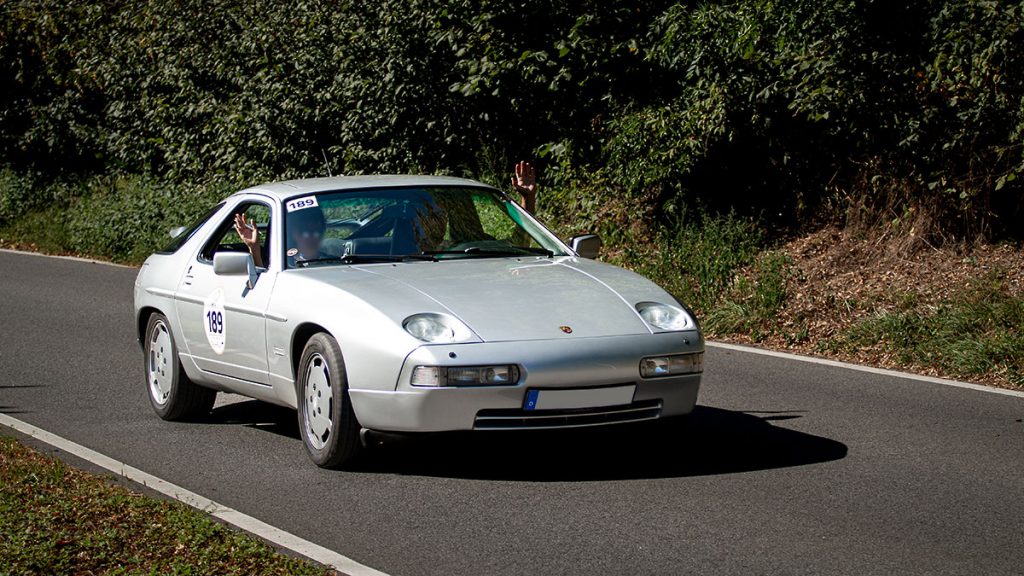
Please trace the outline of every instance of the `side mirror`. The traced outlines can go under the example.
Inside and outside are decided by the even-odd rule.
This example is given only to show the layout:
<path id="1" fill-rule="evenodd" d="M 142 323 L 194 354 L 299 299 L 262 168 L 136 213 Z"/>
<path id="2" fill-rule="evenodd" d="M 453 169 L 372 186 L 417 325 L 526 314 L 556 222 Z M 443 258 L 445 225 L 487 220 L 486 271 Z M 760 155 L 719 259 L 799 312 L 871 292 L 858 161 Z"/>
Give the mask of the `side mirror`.
<path id="1" fill-rule="evenodd" d="M 250 290 L 253 289 L 258 278 L 258 274 L 253 260 L 251 254 L 239 252 L 218 252 L 214 254 L 213 262 L 214 272 L 217 275 L 231 276 L 238 275 L 248 275 L 247 286 Z"/>
<path id="2" fill-rule="evenodd" d="M 602 246 L 602 242 L 599 236 L 595 234 L 587 234 L 572 237 L 569 242 L 570 248 L 579 256 L 584 258 L 593 259 L 598 257 Z"/>
<path id="3" fill-rule="evenodd" d="M 171 238 L 176 238 L 186 231 L 188 227 L 182 226 L 178 226 L 170 229 L 169 234 Z"/>

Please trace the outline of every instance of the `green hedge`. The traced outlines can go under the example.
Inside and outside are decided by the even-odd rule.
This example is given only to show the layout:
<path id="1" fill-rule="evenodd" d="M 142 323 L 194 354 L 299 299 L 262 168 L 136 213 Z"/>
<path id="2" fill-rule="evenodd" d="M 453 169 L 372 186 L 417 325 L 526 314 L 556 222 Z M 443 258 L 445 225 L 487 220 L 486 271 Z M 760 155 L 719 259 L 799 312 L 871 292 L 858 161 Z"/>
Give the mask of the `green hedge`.
<path id="1" fill-rule="evenodd" d="M 168 242 L 170 228 L 189 224 L 219 201 L 239 188 L 239 183 L 204 183 L 198 184 L 176 183 L 150 177 L 128 175 L 116 176 L 91 176 L 46 183 L 22 177 L 8 169 L 0 172 L 0 240 L 20 244 L 31 243 L 44 250 L 59 253 L 74 253 L 110 259 L 121 262 L 140 263 L 150 254 Z M 20 198 L 20 203 L 3 201 Z"/>
<path id="2" fill-rule="evenodd" d="M 48 188 L 54 179 L 73 180 L 99 174 L 131 175 L 163 182 L 250 181 L 311 174 L 410 171 L 467 174 L 498 181 L 517 157 L 540 157 L 548 189 L 592 218 L 609 202 L 623 201 L 623 213 L 647 221 L 653 237 L 691 207 L 763 217 L 772 224 L 800 227 L 816 221 L 824 208 L 853 207 L 884 218 L 912 207 L 927 207 L 942 233 L 1024 236 L 1021 175 L 1024 165 L 1024 3 L 995 0 L 838 1 L 765 0 L 685 2 L 612 0 L 554 3 L 537 0 L 383 0 L 375 3 L 163 0 L 8 0 L 0 9 L 0 163 Z"/>

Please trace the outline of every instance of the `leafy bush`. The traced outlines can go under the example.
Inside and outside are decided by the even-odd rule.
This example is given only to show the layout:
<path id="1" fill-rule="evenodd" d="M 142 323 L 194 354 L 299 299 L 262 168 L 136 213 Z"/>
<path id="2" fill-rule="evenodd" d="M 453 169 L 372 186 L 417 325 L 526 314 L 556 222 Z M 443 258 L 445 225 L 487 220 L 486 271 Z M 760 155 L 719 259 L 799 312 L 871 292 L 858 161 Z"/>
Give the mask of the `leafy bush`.
<path id="1" fill-rule="evenodd" d="M 63 226 L 67 232 L 69 250 L 77 253 L 99 255 L 121 261 L 139 262 L 169 241 L 168 233 L 171 228 L 189 223 L 233 191 L 229 186 L 217 185 L 187 187 L 138 177 L 105 177 L 90 180 L 87 184 L 88 192 L 64 213 L 66 217 Z"/>
<path id="2" fill-rule="evenodd" d="M 744 267 L 754 262 L 763 244 L 763 233 L 757 223 L 733 215 L 721 216 L 704 215 L 690 220 L 684 216 L 677 225 L 664 231 L 651 243 L 630 242 L 620 257 L 622 263 L 651 278 L 682 301 L 702 313 L 710 312 L 732 283 L 735 275 Z"/>
<path id="3" fill-rule="evenodd" d="M 1024 235 L 1024 54 L 1024 1 L 916 0 L 906 3 L 802 0 L 717 0 L 692 4 L 661 0 L 554 3 L 532 0 L 384 0 L 372 3 L 198 1 L 116 0 L 10 0 L 0 23 L 0 146 L 0 165 L 34 176 L 33 190 L 103 175 L 149 182 L 254 181 L 325 173 L 436 172 L 479 176 L 502 184 L 513 160 L 536 155 L 546 180 L 550 212 L 570 213 L 611 233 L 656 238 L 688 210 L 761 218 L 771 230 L 812 225 L 824 217 L 841 218 L 847 205 L 874 216 L 928 207 L 938 235 Z M 28 209 L 9 192 L 0 219 Z"/>
<path id="4" fill-rule="evenodd" d="M 100 176 L 33 186 L 34 182 L 0 172 L 0 204 L 19 191 L 28 190 L 43 197 L 59 199 L 45 203 L 33 201 L 37 209 L 0 224 L 0 238 L 13 242 L 31 244 L 51 252 L 83 254 L 125 262 L 140 262 L 152 252 L 167 243 L 169 229 L 187 224 L 239 187 L 228 183 L 213 183 L 186 185 L 137 176 Z"/>
<path id="5" fill-rule="evenodd" d="M 194 0 L 179 2 L 90 0 L 70 6 L 53 0 L 19 0 L 8 7 L 0 31 L 0 77 L 15 89 L 0 99 L 9 113 L 0 118 L 0 157 L 22 165 L 149 172 L 177 177 L 223 175 L 251 177 L 323 174 L 325 156 L 334 172 L 438 171 L 476 170 L 478 148 L 499 143 L 503 152 L 525 156 L 541 143 L 568 137 L 593 140 L 592 121 L 612 104 L 608 101 L 639 89 L 647 66 L 637 54 L 636 37 L 668 2 L 611 2 L 553 5 L 535 0 L 514 4 L 496 1 L 434 0 L 415 2 L 389 0 L 367 4 L 288 3 L 223 1 L 214 6 Z"/>
<path id="6" fill-rule="evenodd" d="M 33 180 L 27 176 L 22 176 L 10 169 L 2 169 L 0 173 L 0 224 L 7 222 L 27 212 L 41 204 L 35 198 L 35 188 Z"/>
<path id="7" fill-rule="evenodd" d="M 653 190 L 657 204 L 698 204 L 719 211 L 738 208 L 752 214 L 762 213 L 783 224 L 804 225 L 837 193 L 879 213 L 926 205 L 936 212 L 938 230 L 959 234 L 1024 234 L 1019 174 L 1024 171 L 1024 107 L 1024 58 L 1015 47 L 1024 42 L 1024 3 L 919 1 L 907 3 L 749 0 L 675 5 L 656 19 L 646 40 L 647 58 L 676 82 L 666 97 L 624 108 L 614 120 L 607 144 L 610 177 L 627 189 Z"/>

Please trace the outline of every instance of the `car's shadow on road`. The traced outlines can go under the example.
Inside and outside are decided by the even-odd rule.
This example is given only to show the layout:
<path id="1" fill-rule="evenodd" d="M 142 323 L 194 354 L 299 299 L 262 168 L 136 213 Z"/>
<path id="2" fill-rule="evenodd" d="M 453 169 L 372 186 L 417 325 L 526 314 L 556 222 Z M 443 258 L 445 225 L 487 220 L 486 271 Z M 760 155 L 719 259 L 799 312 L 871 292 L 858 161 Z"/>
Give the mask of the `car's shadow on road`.
<path id="1" fill-rule="evenodd" d="M 380 447 L 364 466 L 367 471 L 460 478 L 541 481 L 581 481 L 676 477 L 733 473 L 811 464 L 844 458 L 847 446 L 837 441 L 772 425 L 764 418 L 744 413 L 708 407 L 698 407 L 683 427 L 664 426 L 659 424 L 629 425 L 555 432 L 494 432 L 427 437 Z"/>
<path id="2" fill-rule="evenodd" d="M 299 440 L 300 438 L 295 410 L 267 403 L 257 400 L 246 400 L 221 406 L 214 408 L 210 414 L 203 422 L 209 424 L 241 425 L 250 427 Z"/>
<path id="3" fill-rule="evenodd" d="M 493 480 L 548 481 L 590 481 L 713 475 L 805 465 L 842 459 L 848 451 L 842 442 L 781 427 L 770 422 L 789 421 L 802 417 L 800 412 L 748 413 L 698 406 L 683 427 L 672 427 L 656 423 L 558 431 L 479 432 L 418 435 L 374 446 L 355 472 Z M 210 423 L 245 425 L 300 440 L 294 411 L 254 400 L 216 408 L 211 415 Z"/>

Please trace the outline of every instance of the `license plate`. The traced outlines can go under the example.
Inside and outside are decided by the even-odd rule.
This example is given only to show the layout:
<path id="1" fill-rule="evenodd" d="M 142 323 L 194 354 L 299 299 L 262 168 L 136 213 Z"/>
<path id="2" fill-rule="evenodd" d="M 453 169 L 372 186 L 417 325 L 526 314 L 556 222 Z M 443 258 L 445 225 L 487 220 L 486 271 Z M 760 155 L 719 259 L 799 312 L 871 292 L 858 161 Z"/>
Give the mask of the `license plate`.
<path id="1" fill-rule="evenodd" d="M 527 391 L 524 407 L 526 411 L 537 410 L 593 408 L 610 406 L 625 405 L 632 403 L 636 385 L 631 385 L 583 389 L 531 389 Z"/>

